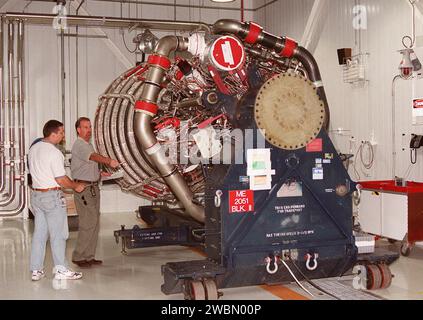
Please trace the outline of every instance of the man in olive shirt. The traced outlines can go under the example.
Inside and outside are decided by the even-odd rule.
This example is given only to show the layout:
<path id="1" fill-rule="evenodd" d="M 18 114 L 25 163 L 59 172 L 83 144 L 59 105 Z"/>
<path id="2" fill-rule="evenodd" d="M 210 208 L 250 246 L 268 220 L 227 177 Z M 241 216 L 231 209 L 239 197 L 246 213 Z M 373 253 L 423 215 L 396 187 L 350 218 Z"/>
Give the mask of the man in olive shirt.
<path id="1" fill-rule="evenodd" d="M 119 165 L 118 161 L 101 155 L 95 152 L 93 145 L 90 142 L 92 131 L 91 123 L 88 118 L 82 117 L 76 121 L 75 126 L 78 136 L 72 148 L 71 171 L 72 178 L 76 181 L 85 183 L 87 186 L 83 192 L 74 195 L 76 208 L 79 218 L 79 230 L 77 243 L 72 256 L 72 262 L 82 268 L 89 267 L 94 264 L 99 265 L 103 261 L 95 259 L 95 254 L 99 230 L 100 200 L 100 192 L 98 184 L 100 177 L 108 174 L 100 171 L 99 164 L 103 164 L 116 169 Z"/>

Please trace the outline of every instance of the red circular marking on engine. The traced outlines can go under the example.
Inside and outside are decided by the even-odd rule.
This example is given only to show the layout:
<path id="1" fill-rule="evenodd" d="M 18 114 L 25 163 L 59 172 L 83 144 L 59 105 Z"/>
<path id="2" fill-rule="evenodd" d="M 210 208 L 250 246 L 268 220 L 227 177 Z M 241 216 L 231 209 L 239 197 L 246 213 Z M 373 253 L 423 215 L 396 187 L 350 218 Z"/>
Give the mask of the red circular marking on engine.
<path id="1" fill-rule="evenodd" d="M 242 44 L 239 40 L 234 37 L 230 36 L 223 36 L 219 38 L 212 44 L 210 57 L 213 63 L 219 70 L 228 71 L 232 71 L 237 69 L 241 67 L 245 60 L 245 52 L 244 48 Z"/>

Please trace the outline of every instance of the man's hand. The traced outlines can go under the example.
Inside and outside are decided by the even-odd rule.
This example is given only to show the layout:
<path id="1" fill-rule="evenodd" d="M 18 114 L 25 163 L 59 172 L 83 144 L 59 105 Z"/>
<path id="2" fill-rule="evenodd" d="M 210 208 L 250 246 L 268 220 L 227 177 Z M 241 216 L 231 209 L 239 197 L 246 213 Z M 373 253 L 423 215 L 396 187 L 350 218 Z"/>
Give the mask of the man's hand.
<path id="1" fill-rule="evenodd" d="M 118 167 L 120 165 L 118 161 L 114 159 L 110 159 L 110 161 L 108 165 L 109 166 L 114 169 Z"/>
<path id="2" fill-rule="evenodd" d="M 118 167 L 121 163 L 120 164 L 117 160 L 106 157 L 94 152 L 90 155 L 89 160 L 97 162 L 108 166 L 114 169 Z"/>
<path id="3" fill-rule="evenodd" d="M 101 177 L 109 177 L 113 174 L 103 171 L 101 171 L 100 173 Z"/>
<path id="4" fill-rule="evenodd" d="M 85 189 L 86 185 L 83 183 L 76 182 L 72 180 L 67 176 L 65 176 L 63 177 L 55 178 L 55 179 L 60 186 L 65 189 L 72 189 L 76 192 L 80 193 L 81 192 Z"/>
<path id="5" fill-rule="evenodd" d="M 76 182 L 75 183 L 74 188 L 73 188 L 75 192 L 80 193 L 85 189 L 86 185 L 84 183 Z"/>

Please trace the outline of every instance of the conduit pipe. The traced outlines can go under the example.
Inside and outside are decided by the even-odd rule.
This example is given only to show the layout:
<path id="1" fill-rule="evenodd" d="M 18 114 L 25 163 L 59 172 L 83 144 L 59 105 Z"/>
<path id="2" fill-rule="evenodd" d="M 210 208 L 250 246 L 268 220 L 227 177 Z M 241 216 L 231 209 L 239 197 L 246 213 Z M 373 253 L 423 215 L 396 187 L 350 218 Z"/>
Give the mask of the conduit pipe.
<path id="1" fill-rule="evenodd" d="M 157 104 L 159 95 L 166 71 L 170 68 L 171 64 L 169 57 L 170 53 L 176 51 L 188 51 L 188 39 L 176 36 L 166 36 L 159 40 L 154 52 L 148 59 L 149 70 L 144 84 L 141 95 L 135 106 L 134 131 L 136 136 L 146 153 L 174 194 L 185 210 L 185 214 L 201 222 L 205 222 L 205 215 L 204 208 L 195 204 L 193 201 L 194 196 L 177 167 L 169 162 L 151 127 L 151 121 L 156 114 L 159 108 Z"/>
<path id="2" fill-rule="evenodd" d="M 74 15 L 66 15 L 66 22 L 68 27 L 79 26 L 113 28 L 129 28 L 137 24 L 140 28 L 171 31 L 175 30 L 188 31 L 201 31 L 210 32 L 210 27 L 207 23 L 197 22 L 177 21 L 145 19 L 117 18 L 113 17 L 109 17 Z M 25 13 L 7 12 L 2 15 L 5 21 L 23 19 L 26 23 L 46 25 L 51 25 L 56 17 L 58 16 L 53 14 L 37 14 Z"/>
<path id="3" fill-rule="evenodd" d="M 318 94 L 324 105 L 326 113 L 326 117 L 323 127 L 327 130 L 329 129 L 330 113 L 326 96 L 318 66 L 313 56 L 308 50 L 303 47 L 299 46 L 297 42 L 287 37 L 278 37 L 267 32 L 259 25 L 252 22 L 240 22 L 236 20 L 226 19 L 220 19 L 212 26 L 212 33 L 217 34 L 234 34 L 250 45 L 258 44 L 272 50 L 281 57 L 297 59 L 302 64 L 306 71 L 310 80 L 314 83 Z"/>
<path id="4" fill-rule="evenodd" d="M 396 96 L 395 85 L 397 80 L 403 78 L 399 75 L 397 75 L 393 78 L 392 82 L 391 97 L 392 97 L 391 112 L 391 116 L 392 138 L 392 179 L 395 180 L 396 178 L 396 154 L 397 156 L 396 147 L 396 117 L 395 113 L 396 109 Z"/>
<path id="5" fill-rule="evenodd" d="M 9 142 L 9 184 L 8 197 L 0 202 L 0 206 L 6 206 L 10 204 L 14 201 L 16 188 L 15 179 L 15 162 L 16 158 L 15 141 L 15 103 L 16 105 L 15 96 L 15 86 L 13 77 L 14 63 L 14 27 L 13 23 L 8 23 L 8 44 L 7 48 L 8 64 L 8 116 Z"/>
<path id="6" fill-rule="evenodd" d="M 13 132 L 11 140 L 13 143 L 13 153 L 11 150 L 11 155 L 13 154 L 10 159 L 11 166 L 10 175 L 13 181 L 13 189 L 11 185 L 11 193 L 13 193 L 13 197 L 12 202 L 15 197 L 16 191 L 16 185 L 15 180 L 19 180 L 20 184 L 19 189 L 19 201 L 17 207 L 11 210 L 0 210 L 0 216 L 13 216 L 22 212 L 26 205 L 27 197 L 25 182 L 25 153 L 24 106 L 24 24 L 21 19 L 18 24 L 17 53 L 16 52 L 17 75 L 17 100 L 15 100 L 13 79 L 14 65 L 14 28 L 13 24 L 9 23 L 9 39 L 8 43 L 9 59 L 9 71 L 8 69 L 9 79 L 9 95 L 9 101 L 13 101 L 9 110 L 9 117 L 12 113 L 13 123 Z M 14 134 L 15 128 L 15 121 L 14 116 L 15 112 L 14 107 L 17 106 L 18 124 L 19 165 L 19 175 L 17 179 L 15 175 L 14 161 L 16 156 L 15 153 L 15 138 Z"/>
<path id="7" fill-rule="evenodd" d="M 106 154 L 110 157 L 118 159 L 126 173 L 124 180 L 116 180 L 123 190 L 134 190 L 136 193 L 149 200 L 155 200 L 154 195 L 150 192 L 146 193 L 146 185 L 156 190 L 163 195 L 168 193 L 167 186 L 158 176 L 157 172 L 152 169 L 152 165 L 146 162 L 145 158 L 136 141 L 133 128 L 134 108 L 135 102 L 141 95 L 142 83 L 135 74 L 128 76 L 126 72 L 112 83 L 102 96 L 100 95 L 98 111 L 95 118 L 95 138 L 98 150 L 101 154 Z M 111 143 L 111 141 L 119 141 L 119 143 Z M 128 130 L 118 130 L 124 127 Z"/>
<path id="8" fill-rule="evenodd" d="M 5 168 L 6 164 L 5 153 L 5 144 L 4 146 L 5 138 L 5 112 L 4 89 L 4 38 L 3 36 L 4 32 L 3 19 L 4 18 L 0 17 L 0 193 L 5 190 L 6 182 L 6 172 Z"/>

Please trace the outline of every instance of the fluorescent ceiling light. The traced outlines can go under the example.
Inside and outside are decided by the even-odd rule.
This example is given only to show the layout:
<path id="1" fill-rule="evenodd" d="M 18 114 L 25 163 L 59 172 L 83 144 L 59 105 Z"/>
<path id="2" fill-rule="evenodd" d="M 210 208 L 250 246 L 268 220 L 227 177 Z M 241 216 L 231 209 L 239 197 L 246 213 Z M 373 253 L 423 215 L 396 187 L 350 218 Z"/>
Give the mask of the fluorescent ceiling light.
<path id="1" fill-rule="evenodd" d="M 213 2 L 224 3 L 233 2 L 236 0 L 210 0 Z"/>

